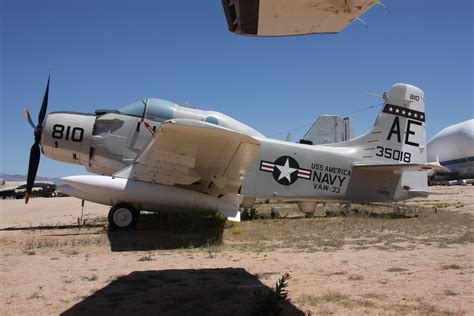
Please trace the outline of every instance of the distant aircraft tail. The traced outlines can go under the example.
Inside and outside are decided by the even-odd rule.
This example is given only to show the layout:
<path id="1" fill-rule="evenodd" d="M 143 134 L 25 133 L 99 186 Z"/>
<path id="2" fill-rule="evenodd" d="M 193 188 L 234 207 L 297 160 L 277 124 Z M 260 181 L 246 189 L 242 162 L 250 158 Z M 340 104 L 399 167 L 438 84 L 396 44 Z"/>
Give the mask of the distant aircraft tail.
<path id="1" fill-rule="evenodd" d="M 336 115 L 321 115 L 311 127 L 305 134 L 300 142 L 303 142 L 315 145 L 318 144 L 326 144 L 335 143 L 348 140 L 351 138 L 352 130 L 350 118 L 348 117 L 341 118 L 340 116 Z"/>

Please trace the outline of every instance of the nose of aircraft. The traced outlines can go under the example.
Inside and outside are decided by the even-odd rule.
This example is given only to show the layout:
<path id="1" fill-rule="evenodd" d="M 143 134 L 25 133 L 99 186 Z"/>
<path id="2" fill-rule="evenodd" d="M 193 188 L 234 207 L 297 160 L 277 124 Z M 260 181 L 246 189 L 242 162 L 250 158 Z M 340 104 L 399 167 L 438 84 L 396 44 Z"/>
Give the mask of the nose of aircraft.
<path id="1" fill-rule="evenodd" d="M 94 114 L 66 112 L 54 112 L 49 114 L 42 130 L 41 142 L 43 153 L 49 158 L 60 161 L 77 164 L 88 164 L 89 160 L 92 134 L 94 123 L 96 118 Z"/>

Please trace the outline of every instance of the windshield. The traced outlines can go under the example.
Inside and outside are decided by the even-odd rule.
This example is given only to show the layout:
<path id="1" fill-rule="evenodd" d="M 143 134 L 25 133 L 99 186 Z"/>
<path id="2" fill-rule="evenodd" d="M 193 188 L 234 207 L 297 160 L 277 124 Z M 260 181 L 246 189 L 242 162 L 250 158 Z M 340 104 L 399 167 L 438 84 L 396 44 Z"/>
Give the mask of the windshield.
<path id="1" fill-rule="evenodd" d="M 172 102 L 160 99 L 148 99 L 148 103 L 146 116 L 150 116 L 157 119 L 164 120 L 168 120 L 173 118 L 176 110 L 176 104 L 172 103 Z M 119 112 L 125 114 L 139 117 L 143 116 L 144 106 L 145 106 L 143 101 L 138 101 L 119 109 Z"/>

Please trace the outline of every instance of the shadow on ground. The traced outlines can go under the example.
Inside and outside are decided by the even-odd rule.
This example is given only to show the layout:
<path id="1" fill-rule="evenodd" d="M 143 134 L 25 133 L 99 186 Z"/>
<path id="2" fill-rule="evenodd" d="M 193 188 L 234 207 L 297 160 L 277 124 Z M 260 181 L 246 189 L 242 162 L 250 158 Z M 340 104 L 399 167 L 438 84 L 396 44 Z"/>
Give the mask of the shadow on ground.
<path id="1" fill-rule="evenodd" d="M 272 291 L 268 287 L 259 281 L 255 276 L 240 268 L 225 268 L 223 269 L 216 269 L 145 271 L 137 271 L 117 279 L 61 314 L 64 315 L 91 314 L 126 315 L 140 314 L 169 315 L 251 315 L 254 304 L 254 291 Z M 301 311 L 289 302 L 284 302 L 279 305 L 283 308 L 282 315 L 304 315 Z"/>
<path id="2" fill-rule="evenodd" d="M 65 229 L 63 230 L 82 228 L 93 228 L 102 227 L 105 225 L 101 224 L 85 224 L 80 226 L 76 225 L 43 225 L 39 226 L 19 227 L 11 227 L 1 228 L 0 231 L 20 231 L 51 230 L 58 230 Z"/>
<path id="3" fill-rule="evenodd" d="M 111 247 L 111 251 L 137 251 L 163 249 L 171 249 L 190 248 L 207 246 L 222 243 L 225 221 L 223 218 L 213 215 L 209 216 L 203 215 L 194 215 L 174 213 L 175 214 L 165 213 L 151 213 L 149 214 L 142 214 L 135 230 L 125 231 L 109 231 L 107 234 Z"/>

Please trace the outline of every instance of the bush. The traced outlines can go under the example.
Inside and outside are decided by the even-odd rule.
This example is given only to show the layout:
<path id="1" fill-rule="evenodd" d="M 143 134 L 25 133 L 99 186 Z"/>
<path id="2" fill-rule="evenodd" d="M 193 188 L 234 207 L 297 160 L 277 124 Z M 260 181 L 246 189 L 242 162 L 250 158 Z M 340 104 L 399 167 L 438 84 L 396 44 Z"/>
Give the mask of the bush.
<path id="1" fill-rule="evenodd" d="M 259 315 L 278 315 L 282 312 L 282 308 L 280 305 L 280 303 L 289 301 L 287 289 L 288 283 L 287 281 L 291 279 L 290 273 L 286 273 L 276 282 L 275 289 L 270 291 L 271 292 L 264 293 L 260 290 L 254 292 L 254 305 L 252 309 L 252 315 L 256 316 Z"/>

